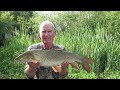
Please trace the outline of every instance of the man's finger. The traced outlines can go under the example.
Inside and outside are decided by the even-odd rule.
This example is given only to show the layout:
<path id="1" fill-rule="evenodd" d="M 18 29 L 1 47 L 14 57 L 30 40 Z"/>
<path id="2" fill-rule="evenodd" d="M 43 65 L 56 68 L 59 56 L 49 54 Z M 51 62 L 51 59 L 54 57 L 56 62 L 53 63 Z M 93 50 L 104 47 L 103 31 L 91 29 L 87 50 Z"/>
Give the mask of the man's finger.
<path id="1" fill-rule="evenodd" d="M 56 72 L 61 72 L 61 66 L 52 66 L 52 69 Z"/>
<path id="2" fill-rule="evenodd" d="M 29 66 L 34 68 L 35 66 L 36 68 L 40 66 L 40 63 L 34 60 L 30 62 L 27 62 L 27 63 Z"/>

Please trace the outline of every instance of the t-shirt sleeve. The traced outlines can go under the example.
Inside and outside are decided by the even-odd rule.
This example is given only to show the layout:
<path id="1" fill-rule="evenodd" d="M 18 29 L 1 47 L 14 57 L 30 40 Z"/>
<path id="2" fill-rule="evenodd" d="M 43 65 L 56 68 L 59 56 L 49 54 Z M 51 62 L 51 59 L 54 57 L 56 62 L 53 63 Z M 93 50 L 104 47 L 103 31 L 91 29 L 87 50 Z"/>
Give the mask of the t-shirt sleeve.
<path id="1" fill-rule="evenodd" d="M 35 44 L 30 46 L 27 48 L 27 52 L 28 51 L 32 49 L 37 49 L 37 45 Z"/>
<path id="2" fill-rule="evenodd" d="M 61 51 L 66 51 L 65 47 L 64 47 L 61 45 L 57 45 L 59 49 L 63 50 Z"/>

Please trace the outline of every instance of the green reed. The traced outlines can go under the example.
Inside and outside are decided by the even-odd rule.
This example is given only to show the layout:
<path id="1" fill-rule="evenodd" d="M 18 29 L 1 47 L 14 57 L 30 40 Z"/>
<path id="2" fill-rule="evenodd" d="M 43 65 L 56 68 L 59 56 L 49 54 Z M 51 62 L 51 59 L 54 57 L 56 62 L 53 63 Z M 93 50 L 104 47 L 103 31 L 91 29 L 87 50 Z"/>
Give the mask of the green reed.
<path id="1" fill-rule="evenodd" d="M 91 58 L 95 60 L 95 62 L 91 64 L 90 63 L 91 71 L 92 72 L 88 73 L 82 69 L 82 65 L 80 63 L 80 68 L 77 70 L 73 68 L 69 65 L 68 70 L 69 73 L 66 79 L 95 79 L 100 78 L 105 79 L 120 78 L 119 74 L 120 66 L 120 41 L 116 40 L 112 35 L 108 34 L 105 28 L 104 27 L 102 28 L 98 25 L 96 29 L 94 34 L 93 31 L 86 27 L 87 28 L 82 28 L 78 27 L 74 28 L 70 28 L 70 29 L 63 32 L 61 31 L 57 31 L 54 43 L 62 45 L 65 47 L 66 51 L 76 53 L 82 56 L 86 56 Z M 16 56 L 17 56 L 27 50 L 28 46 L 34 43 L 39 43 L 40 41 L 39 37 L 38 39 L 37 39 L 33 42 L 31 38 L 33 37 L 31 36 L 29 36 L 24 33 L 24 26 L 21 26 L 21 28 L 18 36 L 13 36 L 10 41 L 11 42 L 6 43 L 6 45 L 0 49 L 0 72 L 8 76 L 9 76 L 10 79 L 22 79 L 26 78 L 24 74 L 24 69 L 25 63 L 18 63 L 14 60 Z"/>

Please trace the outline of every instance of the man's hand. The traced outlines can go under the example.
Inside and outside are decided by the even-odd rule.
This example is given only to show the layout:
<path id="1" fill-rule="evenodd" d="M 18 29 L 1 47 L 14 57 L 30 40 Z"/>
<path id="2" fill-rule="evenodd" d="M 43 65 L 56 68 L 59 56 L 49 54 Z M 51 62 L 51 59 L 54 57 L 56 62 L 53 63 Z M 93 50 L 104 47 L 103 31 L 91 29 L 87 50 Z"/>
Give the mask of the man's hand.
<path id="1" fill-rule="evenodd" d="M 79 69 L 79 67 L 77 63 L 75 62 L 72 63 L 64 62 L 60 65 L 52 67 L 55 72 L 61 72 L 62 70 L 66 70 L 66 68 L 68 67 L 69 63 L 73 68 L 78 69 Z"/>
<path id="2" fill-rule="evenodd" d="M 64 62 L 59 66 L 63 69 L 67 68 L 70 63 L 66 62 Z"/>
<path id="3" fill-rule="evenodd" d="M 40 63 L 34 60 L 30 62 L 27 62 L 28 66 L 27 64 L 26 67 L 24 71 L 24 72 L 28 77 L 33 78 L 35 75 L 38 67 L 40 67 Z"/>
<path id="4" fill-rule="evenodd" d="M 66 70 L 67 66 L 68 68 L 69 63 L 65 62 L 61 63 L 63 64 L 57 66 L 53 66 L 52 68 L 55 72 L 59 72 L 59 73 L 64 70 Z"/>
<path id="5" fill-rule="evenodd" d="M 79 69 L 79 67 L 77 63 L 75 62 L 70 63 L 66 62 L 65 62 L 61 64 L 61 68 L 67 68 L 69 64 L 74 68 L 77 69 Z"/>
<path id="6" fill-rule="evenodd" d="M 27 64 L 28 64 L 30 68 L 36 69 L 36 68 L 40 67 L 40 63 L 34 60 L 30 62 L 27 62 Z"/>

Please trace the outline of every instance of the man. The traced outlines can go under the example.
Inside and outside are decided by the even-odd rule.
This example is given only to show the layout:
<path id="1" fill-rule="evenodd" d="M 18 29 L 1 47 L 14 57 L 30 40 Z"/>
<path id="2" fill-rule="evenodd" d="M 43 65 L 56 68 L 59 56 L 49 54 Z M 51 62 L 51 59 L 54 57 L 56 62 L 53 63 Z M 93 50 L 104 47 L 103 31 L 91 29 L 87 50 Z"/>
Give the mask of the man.
<path id="1" fill-rule="evenodd" d="M 65 75 L 66 77 L 68 73 L 67 68 L 69 64 L 70 63 L 65 62 L 60 65 L 52 67 L 46 67 L 40 66 L 40 63 L 36 61 L 37 62 L 28 62 L 25 68 L 24 72 L 26 76 L 30 79 L 55 79 L 65 78 Z M 41 43 L 35 44 L 32 45 L 28 47 L 28 50 L 36 49 L 45 50 L 51 49 L 60 50 L 65 50 L 65 48 L 63 46 L 55 44 L 53 42 L 55 35 L 55 28 L 53 23 L 49 21 L 45 21 L 41 23 L 39 30 L 41 41 Z M 78 68 L 78 65 L 75 63 L 71 64 L 73 67 Z"/>

